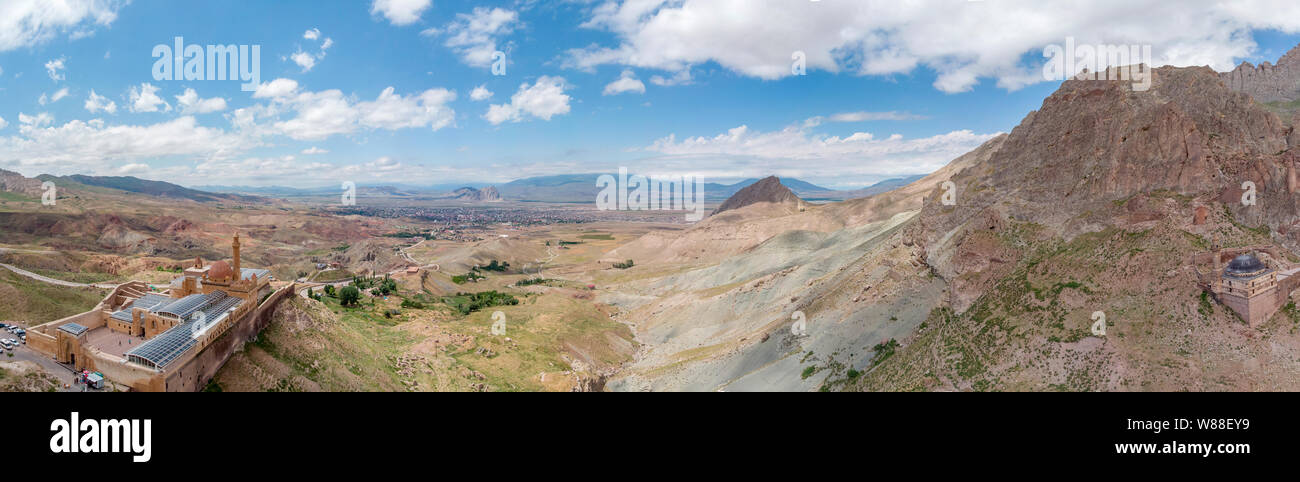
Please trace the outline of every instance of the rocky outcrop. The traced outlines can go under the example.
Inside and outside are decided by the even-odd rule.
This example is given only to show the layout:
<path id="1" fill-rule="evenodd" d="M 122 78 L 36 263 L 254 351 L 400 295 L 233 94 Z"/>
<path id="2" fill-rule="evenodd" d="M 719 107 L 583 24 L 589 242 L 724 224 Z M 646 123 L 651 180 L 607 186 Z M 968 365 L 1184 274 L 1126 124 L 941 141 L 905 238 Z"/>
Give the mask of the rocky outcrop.
<path id="1" fill-rule="evenodd" d="M 999 270 L 1016 263 L 1019 253 L 998 249 L 995 236 L 1004 222 L 1029 223 L 1042 228 L 1040 236 L 1066 239 L 1112 226 L 1152 221 L 1152 210 L 1136 204 L 1124 206 L 1132 212 L 1115 212 L 1113 206 L 1153 192 L 1166 192 L 1212 204 L 1210 212 L 1228 210 L 1240 225 L 1270 227 L 1292 250 L 1300 246 L 1300 196 L 1293 195 L 1292 172 L 1300 167 L 1300 158 L 1287 142 L 1292 132 L 1276 115 L 1244 93 L 1228 88 L 1217 73 L 1204 67 L 1154 69 L 1151 87 L 1145 91 L 1133 91 L 1131 83 L 1100 80 L 1068 80 L 1012 130 L 994 155 L 951 176 L 956 188 L 955 204 L 941 204 L 942 189 L 933 189 L 920 216 L 917 241 L 923 244 L 937 275 L 954 282 L 955 307 L 961 310 L 1005 275 Z M 1248 180 L 1256 185 L 1259 202 L 1251 207 L 1241 204 L 1242 184 Z"/>
<path id="2" fill-rule="evenodd" d="M 34 198 L 40 198 L 43 192 L 41 188 L 42 183 L 39 179 L 27 178 L 20 174 L 15 172 L 0 169 L 0 191 L 15 193 Z"/>
<path id="3" fill-rule="evenodd" d="M 780 204 L 785 203 L 798 203 L 799 199 L 788 187 L 784 186 L 776 176 L 770 176 L 742 189 L 722 203 L 712 214 L 716 214 L 726 211 L 740 208 L 754 204 L 763 202 Z"/>
<path id="4" fill-rule="evenodd" d="M 1222 79 L 1232 90 L 1250 95 L 1260 102 L 1289 102 L 1300 99 L 1300 46 L 1297 46 L 1282 57 L 1275 65 L 1266 61 L 1258 66 L 1244 62 L 1231 71 L 1219 74 Z"/>
<path id="5" fill-rule="evenodd" d="M 460 200 L 479 202 L 494 202 L 501 201 L 501 196 L 497 189 L 492 185 L 482 189 L 477 189 L 470 187 L 466 187 L 455 190 L 449 198 Z"/>

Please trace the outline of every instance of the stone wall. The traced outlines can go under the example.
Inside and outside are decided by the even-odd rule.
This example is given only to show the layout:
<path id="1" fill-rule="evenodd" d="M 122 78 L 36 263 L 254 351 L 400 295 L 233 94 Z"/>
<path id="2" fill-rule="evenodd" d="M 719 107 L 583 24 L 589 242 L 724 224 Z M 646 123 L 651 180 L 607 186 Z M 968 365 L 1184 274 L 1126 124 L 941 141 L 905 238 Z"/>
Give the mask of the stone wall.
<path id="1" fill-rule="evenodd" d="M 293 283 L 276 292 L 264 302 L 252 313 L 215 340 L 195 357 L 167 376 L 162 390 L 169 391 L 198 391 L 203 389 L 207 383 L 234 353 L 238 349 L 246 342 L 257 336 L 270 322 L 277 306 L 284 299 L 294 294 L 297 288 Z"/>

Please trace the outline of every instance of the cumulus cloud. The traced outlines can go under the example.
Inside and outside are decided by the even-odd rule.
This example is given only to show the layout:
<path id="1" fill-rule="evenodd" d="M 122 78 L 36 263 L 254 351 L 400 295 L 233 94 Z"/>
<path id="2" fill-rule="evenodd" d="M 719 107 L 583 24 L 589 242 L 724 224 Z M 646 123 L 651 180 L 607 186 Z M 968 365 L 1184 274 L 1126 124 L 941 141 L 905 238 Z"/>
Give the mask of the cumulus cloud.
<path id="1" fill-rule="evenodd" d="M 755 131 L 743 125 L 710 137 L 701 136 L 679 139 L 674 134 L 657 140 L 643 150 L 664 154 L 664 158 L 655 160 L 665 166 L 683 169 L 697 169 L 706 159 L 712 176 L 719 177 L 758 176 L 777 172 L 804 178 L 847 179 L 917 174 L 932 172 L 997 135 L 960 130 L 924 138 L 907 139 L 897 133 L 880 139 L 868 132 L 859 132 L 843 137 L 817 134 L 806 124 L 768 132 Z"/>
<path id="2" fill-rule="evenodd" d="M 159 96 L 157 94 L 158 88 L 149 83 L 143 83 L 138 87 L 132 86 L 129 91 L 130 107 L 131 112 L 141 113 L 142 112 L 165 112 L 171 110 L 171 106 Z"/>
<path id="3" fill-rule="evenodd" d="M 319 148 L 314 146 L 303 150 L 300 154 L 306 155 L 310 155 L 325 154 L 329 152 L 328 150 Z"/>
<path id="4" fill-rule="evenodd" d="M 18 116 L 19 121 L 23 128 L 31 127 L 38 128 L 51 124 L 53 121 L 53 116 L 47 112 L 42 112 L 33 116 L 29 116 L 20 112 Z"/>
<path id="5" fill-rule="evenodd" d="M 423 11 L 429 8 L 432 0 L 373 0 L 370 12 L 374 15 L 381 15 L 390 21 L 393 25 L 402 26 L 412 24 L 419 20 Z"/>
<path id="6" fill-rule="evenodd" d="M 117 106 L 115 102 L 99 95 L 92 89 L 83 107 L 89 112 L 93 114 L 102 111 L 111 114 L 115 114 L 117 110 Z"/>
<path id="7" fill-rule="evenodd" d="M 483 85 L 479 85 L 472 90 L 470 94 L 471 100 L 478 101 L 482 101 L 491 98 L 494 94 Z"/>
<path id="8" fill-rule="evenodd" d="M 275 131 L 297 140 L 312 140 L 323 139 L 335 135 L 352 133 L 361 128 L 385 129 L 392 130 L 407 128 L 428 127 L 435 131 L 452 125 L 455 119 L 455 111 L 448 104 L 456 98 L 456 92 L 440 88 L 427 90 L 417 95 L 405 96 L 395 93 L 394 87 L 388 87 L 373 101 L 356 102 L 337 89 L 318 92 L 303 92 L 280 100 L 296 114 L 289 120 L 274 122 L 272 126 Z"/>
<path id="9" fill-rule="evenodd" d="M 284 78 L 277 78 L 270 82 L 260 84 L 255 90 L 253 96 L 255 98 L 265 98 L 274 99 L 283 98 L 293 94 L 297 91 L 299 85 L 295 80 Z"/>
<path id="10" fill-rule="evenodd" d="M 7 127 L 8 123 L 3 117 L 0 117 L 0 129 L 5 129 L 3 128 Z"/>
<path id="11" fill-rule="evenodd" d="M 0 3 L 0 52 L 33 46 L 49 40 L 60 33 L 70 32 L 75 35 L 79 32 L 83 34 L 95 26 L 107 26 L 116 20 L 118 10 L 128 3 L 124 0 L 63 0 L 54 5 L 39 0 L 10 0 Z"/>
<path id="12" fill-rule="evenodd" d="M 457 19 L 446 26 L 443 30 L 448 36 L 444 44 L 459 54 L 463 62 L 473 67 L 487 67 L 491 65 L 494 52 L 500 50 L 498 46 L 499 38 L 512 32 L 518 20 L 518 12 L 497 8 L 489 8 L 478 7 L 468 14 L 462 13 L 457 15 Z M 422 33 L 426 34 L 435 34 L 441 31 L 431 29 Z"/>
<path id="13" fill-rule="evenodd" d="M 605 86 L 603 95 L 615 95 L 628 92 L 641 93 L 645 93 L 645 86 L 643 82 L 636 78 L 635 74 L 629 69 L 623 71 L 618 79 Z"/>
<path id="14" fill-rule="evenodd" d="M 605 63 L 656 69 L 679 75 L 693 66 L 714 62 L 731 71 L 762 79 L 776 79 L 792 75 L 792 55 L 803 51 L 807 69 L 883 76 L 914 73 L 920 67 L 937 73 L 933 86 L 946 93 L 970 90 L 982 78 L 995 79 L 1001 88 L 1015 89 L 1043 80 L 1041 49 L 1073 36 L 1079 44 L 1152 44 L 1156 65 L 1208 65 L 1220 70 L 1231 69 L 1236 59 L 1249 57 L 1257 47 L 1248 32 L 1253 29 L 1273 29 L 1289 33 L 1300 32 L 1300 2 L 1187 0 L 1174 3 L 1156 0 L 1099 0 L 1065 5 L 1034 0 L 1009 0 L 978 2 L 954 2 L 943 0 L 900 2 L 729 2 L 714 0 L 608 0 L 592 8 L 584 26 L 614 33 L 616 42 L 568 51 L 565 65 L 585 70 Z"/>
<path id="15" fill-rule="evenodd" d="M 65 58 L 61 57 L 58 59 L 53 59 L 45 63 L 44 66 L 48 75 L 53 81 L 57 82 L 65 80 L 65 75 L 62 71 L 66 68 L 65 63 Z"/>
<path id="16" fill-rule="evenodd" d="M 563 92 L 568 88 L 564 78 L 547 76 L 541 76 L 531 87 L 528 83 L 521 84 L 518 90 L 507 104 L 491 105 L 484 118 L 495 126 L 504 122 L 519 122 L 529 117 L 539 118 L 548 121 L 555 115 L 567 114 L 570 110 L 569 102 L 572 98 Z"/>
<path id="17" fill-rule="evenodd" d="M 101 172 L 108 164 L 116 162 L 136 162 L 140 159 L 173 156 L 200 156 L 219 157 L 224 153 L 245 149 L 253 145 L 249 139 L 217 129 L 200 126 L 192 116 L 186 116 L 151 125 L 123 125 L 109 126 L 99 119 L 89 121 L 73 120 L 61 126 L 51 126 L 52 120 L 46 113 L 34 118 L 20 114 L 20 135 L 0 138 L 0 164 L 40 168 L 41 172 L 60 173 L 88 173 Z"/>
<path id="18" fill-rule="evenodd" d="M 303 38 L 309 40 L 315 40 L 319 39 L 320 35 L 320 30 L 317 28 L 313 28 L 308 30 L 304 33 Z"/>
<path id="19" fill-rule="evenodd" d="M 218 97 L 201 99 L 195 90 L 188 87 L 182 95 L 175 96 L 177 102 L 177 106 L 182 115 L 198 114 L 202 114 L 221 111 L 226 109 L 227 105 L 225 99 Z"/>

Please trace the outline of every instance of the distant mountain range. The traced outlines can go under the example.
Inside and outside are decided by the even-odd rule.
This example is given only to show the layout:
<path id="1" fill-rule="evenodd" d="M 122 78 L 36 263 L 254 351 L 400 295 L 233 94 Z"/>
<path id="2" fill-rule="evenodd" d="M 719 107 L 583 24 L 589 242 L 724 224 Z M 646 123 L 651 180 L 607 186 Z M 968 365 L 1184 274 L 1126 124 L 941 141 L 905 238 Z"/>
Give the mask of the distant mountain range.
<path id="1" fill-rule="evenodd" d="M 455 199 L 475 201 L 503 200 L 529 202 L 578 203 L 592 202 L 599 191 L 596 182 L 601 173 L 541 176 L 519 179 L 496 187 L 483 183 L 446 184 L 423 186 L 403 183 L 365 184 L 358 185 L 358 195 L 373 195 L 430 199 Z M 886 180 L 864 189 L 852 190 L 835 190 L 794 178 L 783 178 L 779 181 L 801 198 L 810 201 L 837 201 L 874 195 L 906 185 L 924 176 L 918 175 Z M 295 188 L 279 186 L 258 187 L 207 185 L 195 187 L 204 191 L 284 197 L 336 196 L 340 192 L 338 187 Z M 731 184 L 705 183 L 704 191 L 707 202 L 722 202 L 744 188 L 756 183 L 760 179 L 747 179 Z"/>
<path id="2" fill-rule="evenodd" d="M 525 178 L 507 183 L 499 187 L 502 197 L 509 200 L 545 202 L 564 202 L 569 203 L 590 202 L 600 190 L 596 184 L 596 180 L 601 174 L 571 174 Z M 888 191 L 905 185 L 922 177 L 920 175 L 886 180 L 864 189 L 847 191 L 832 189 L 820 186 L 795 178 L 781 178 L 780 183 L 802 198 L 809 201 L 836 201 L 856 198 Z M 750 178 L 731 184 L 705 183 L 704 188 L 706 200 L 713 202 L 722 202 L 742 189 L 758 182 L 759 179 Z"/>
<path id="3" fill-rule="evenodd" d="M 40 181 L 52 181 L 56 183 L 70 183 L 84 186 L 105 188 L 147 195 L 178 199 L 186 199 L 202 202 L 257 202 L 266 199 L 262 197 L 227 193 L 211 192 L 189 188 L 166 182 L 141 179 L 129 176 L 94 176 L 78 175 L 62 176 L 42 175 L 37 177 Z"/>

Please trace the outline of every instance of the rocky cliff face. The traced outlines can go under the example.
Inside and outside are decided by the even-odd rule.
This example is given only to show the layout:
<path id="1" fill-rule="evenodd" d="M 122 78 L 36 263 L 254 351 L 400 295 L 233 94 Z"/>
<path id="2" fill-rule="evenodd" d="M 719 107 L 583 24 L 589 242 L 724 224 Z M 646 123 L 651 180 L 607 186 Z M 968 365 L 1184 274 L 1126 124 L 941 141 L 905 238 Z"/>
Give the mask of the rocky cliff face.
<path id="1" fill-rule="evenodd" d="M 18 173 L 0 169 L 0 191 L 9 192 L 35 198 L 40 198 L 43 192 L 41 188 L 42 182 L 37 179 L 27 178 Z"/>
<path id="2" fill-rule="evenodd" d="M 1244 62 L 1231 71 L 1219 74 L 1222 79 L 1232 90 L 1248 94 L 1260 102 L 1290 102 L 1300 99 L 1300 46 L 1297 46 L 1281 58 L 1276 65 L 1265 62 L 1257 66 Z"/>
<path id="3" fill-rule="evenodd" d="M 791 190 L 782 184 L 777 176 L 769 176 L 737 192 L 729 198 L 711 214 L 716 214 L 726 211 L 740 208 L 761 202 L 774 203 L 798 203 L 799 199 Z"/>
<path id="4" fill-rule="evenodd" d="M 500 201 L 501 197 L 497 189 L 493 186 L 489 186 L 482 189 L 467 187 L 458 189 L 453 192 L 451 197 L 455 199 L 479 202 L 487 202 Z"/>

